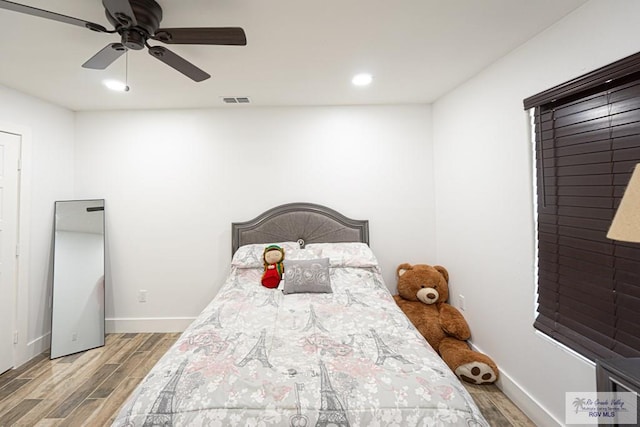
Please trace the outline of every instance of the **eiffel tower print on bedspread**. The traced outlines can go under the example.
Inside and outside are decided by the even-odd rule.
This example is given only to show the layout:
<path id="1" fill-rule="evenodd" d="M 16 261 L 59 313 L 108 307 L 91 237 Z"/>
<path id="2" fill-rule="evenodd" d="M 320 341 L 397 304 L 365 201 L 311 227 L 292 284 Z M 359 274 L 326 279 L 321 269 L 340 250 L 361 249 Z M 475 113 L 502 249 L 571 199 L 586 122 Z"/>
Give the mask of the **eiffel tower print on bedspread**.
<path id="1" fill-rule="evenodd" d="M 249 352 L 241 361 L 237 363 L 237 366 L 244 367 L 248 363 L 253 360 L 257 360 L 261 362 L 264 367 L 272 368 L 272 366 L 268 359 L 265 343 L 266 329 L 263 329 L 261 333 L 260 337 L 257 342 L 254 346 Z"/>
<path id="2" fill-rule="evenodd" d="M 332 426 L 340 426 L 349 427 L 350 425 L 344 407 L 337 394 L 333 388 L 326 368 L 323 362 L 321 360 L 319 365 L 321 374 L 320 376 L 321 382 L 321 387 L 320 391 L 321 399 L 321 407 L 319 411 L 318 419 L 316 423 L 316 427 L 320 426 L 323 427 L 331 425 Z"/>
<path id="3" fill-rule="evenodd" d="M 143 427 L 152 427 L 156 426 L 171 427 L 173 426 L 173 413 L 175 412 L 174 405 L 176 390 L 184 369 L 188 362 L 188 359 L 185 359 L 160 392 L 144 422 Z"/>
<path id="4" fill-rule="evenodd" d="M 384 364 L 387 359 L 394 359 L 399 361 L 405 364 L 411 364 L 411 362 L 406 359 L 400 354 L 393 351 L 387 346 L 374 329 L 369 329 L 375 341 L 377 348 L 378 355 L 375 364 L 380 366 Z"/>
<path id="5" fill-rule="evenodd" d="M 320 322 L 315 312 L 314 306 L 310 303 L 309 308 L 310 312 L 308 320 L 306 326 L 301 330 L 305 332 L 308 331 L 312 331 L 319 330 L 328 333 L 328 331 Z"/>

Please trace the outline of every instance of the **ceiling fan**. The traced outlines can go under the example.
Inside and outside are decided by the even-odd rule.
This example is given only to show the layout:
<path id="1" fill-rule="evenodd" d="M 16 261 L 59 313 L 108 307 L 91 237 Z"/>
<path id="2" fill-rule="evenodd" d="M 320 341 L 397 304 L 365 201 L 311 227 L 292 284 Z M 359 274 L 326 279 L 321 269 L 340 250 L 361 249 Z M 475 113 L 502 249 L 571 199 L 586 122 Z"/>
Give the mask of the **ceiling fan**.
<path id="1" fill-rule="evenodd" d="M 243 29 L 238 27 L 219 27 L 159 28 L 162 17 L 162 7 L 154 0 L 102 0 L 107 20 L 115 27 L 112 31 L 99 24 L 41 9 L 5 0 L 0 0 L 0 8 L 83 27 L 93 31 L 120 35 L 121 39 L 120 43 L 110 43 L 85 62 L 82 67 L 92 69 L 105 69 L 129 49 L 140 50 L 146 47 L 150 55 L 161 61 L 195 81 L 199 82 L 211 77 L 208 73 L 163 46 L 152 46 L 148 44 L 149 39 L 167 44 L 231 45 L 246 46 L 246 37 Z"/>

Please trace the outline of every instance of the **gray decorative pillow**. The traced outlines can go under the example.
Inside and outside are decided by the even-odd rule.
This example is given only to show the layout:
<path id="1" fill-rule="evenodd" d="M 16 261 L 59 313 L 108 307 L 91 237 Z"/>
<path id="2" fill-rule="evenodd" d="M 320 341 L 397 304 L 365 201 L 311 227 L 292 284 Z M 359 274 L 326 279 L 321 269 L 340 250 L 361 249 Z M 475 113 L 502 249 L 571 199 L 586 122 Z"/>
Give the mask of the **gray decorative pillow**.
<path id="1" fill-rule="evenodd" d="M 304 293 L 332 293 L 329 269 L 329 258 L 319 258 L 321 259 L 301 260 L 284 260 L 284 281 L 283 294 Z"/>

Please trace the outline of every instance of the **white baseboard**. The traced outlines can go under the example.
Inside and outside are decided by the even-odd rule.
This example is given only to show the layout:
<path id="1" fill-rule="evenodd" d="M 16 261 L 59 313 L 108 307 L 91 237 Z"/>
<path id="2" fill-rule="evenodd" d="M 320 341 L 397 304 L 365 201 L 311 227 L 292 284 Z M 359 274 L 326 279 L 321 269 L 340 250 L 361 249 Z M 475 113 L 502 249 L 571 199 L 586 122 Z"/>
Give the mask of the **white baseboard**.
<path id="1" fill-rule="evenodd" d="M 173 332 L 183 332 L 195 319 L 195 317 L 173 317 L 169 318 L 109 318 L 105 319 L 105 329 L 106 333 L 115 333 L 162 332 L 166 333 Z M 14 368 L 18 368 L 35 357 L 48 350 L 50 346 L 51 333 L 49 332 L 44 335 L 28 342 L 25 346 L 19 347 L 15 355 Z"/>
<path id="2" fill-rule="evenodd" d="M 501 369 L 499 380 L 495 383 L 509 399 L 531 419 L 534 424 L 540 426 L 561 427 L 565 424 L 558 420 L 551 414 L 532 396 L 525 390 L 510 376 Z"/>
<path id="3" fill-rule="evenodd" d="M 536 426 L 561 427 L 565 424 L 558 420 L 550 413 L 532 396 L 522 387 L 507 373 L 503 370 L 499 368 L 500 372 L 499 378 L 496 385 L 519 409 L 527 415 Z M 476 346 L 469 342 L 472 349 L 482 353 L 482 350 L 477 348 Z"/>
<path id="4" fill-rule="evenodd" d="M 31 341 L 27 342 L 26 347 L 22 347 L 16 357 L 15 364 L 15 369 L 21 366 L 30 360 L 44 352 L 50 348 L 50 337 L 51 335 L 49 331 L 48 333 Z"/>
<path id="5" fill-rule="evenodd" d="M 195 319 L 195 317 L 165 317 L 161 318 L 107 318 L 105 322 L 105 327 L 106 333 L 124 333 L 161 332 L 165 333 L 172 332 L 183 332 Z"/>

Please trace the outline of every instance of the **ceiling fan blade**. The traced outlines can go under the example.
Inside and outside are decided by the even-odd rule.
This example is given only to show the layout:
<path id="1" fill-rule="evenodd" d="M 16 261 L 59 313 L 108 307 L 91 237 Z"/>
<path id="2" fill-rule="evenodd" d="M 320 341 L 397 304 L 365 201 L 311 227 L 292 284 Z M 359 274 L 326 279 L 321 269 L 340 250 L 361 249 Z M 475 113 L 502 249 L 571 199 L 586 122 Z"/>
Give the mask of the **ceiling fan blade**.
<path id="1" fill-rule="evenodd" d="M 243 29 L 238 27 L 222 27 L 218 28 L 196 27 L 191 28 L 159 28 L 154 34 L 153 39 L 169 44 L 190 44 L 213 45 L 239 45 L 243 46 L 247 43 L 245 33 Z"/>
<path id="2" fill-rule="evenodd" d="M 0 8 L 39 17 L 53 20 L 90 29 L 99 32 L 109 32 L 106 28 L 101 25 L 95 23 L 49 11 L 4 0 L 0 0 Z"/>
<path id="3" fill-rule="evenodd" d="M 171 67 L 195 81 L 198 82 L 205 80 L 211 77 L 209 74 L 194 65 L 166 48 L 159 46 L 151 46 L 148 53 Z"/>
<path id="4" fill-rule="evenodd" d="M 102 0 L 103 5 L 110 15 L 113 17 L 125 27 L 134 26 L 137 24 L 136 18 L 130 3 L 129 0 Z"/>
<path id="5" fill-rule="evenodd" d="M 105 47 L 88 60 L 82 65 L 83 68 L 96 69 L 105 69 L 123 54 L 128 50 L 123 44 L 119 43 L 111 43 Z"/>

